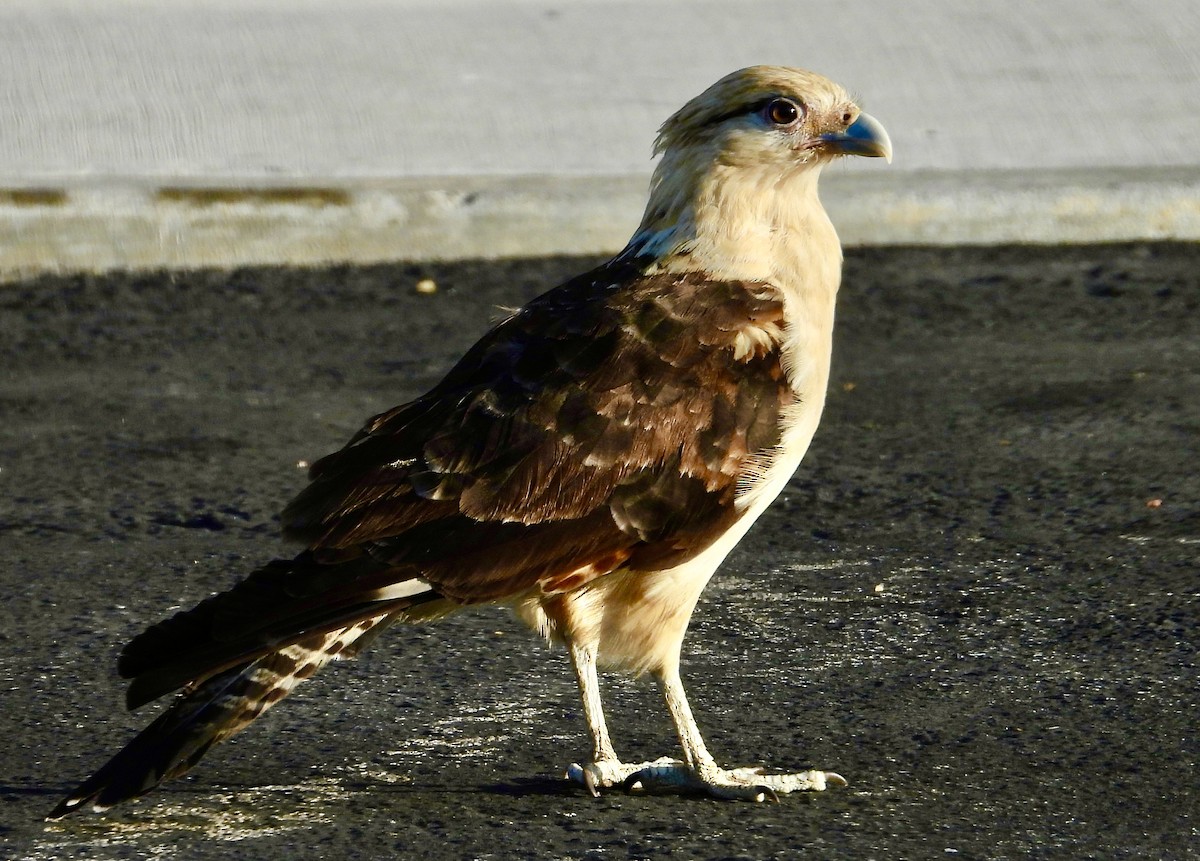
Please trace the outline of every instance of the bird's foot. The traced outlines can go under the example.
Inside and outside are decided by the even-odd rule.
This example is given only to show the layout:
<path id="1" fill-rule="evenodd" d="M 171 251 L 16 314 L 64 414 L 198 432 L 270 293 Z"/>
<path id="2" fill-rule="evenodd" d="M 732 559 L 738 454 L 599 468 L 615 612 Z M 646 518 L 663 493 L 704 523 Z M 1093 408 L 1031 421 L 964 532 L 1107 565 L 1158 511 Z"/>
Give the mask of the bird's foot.
<path id="1" fill-rule="evenodd" d="M 823 791 L 830 786 L 846 786 L 848 781 L 834 772 L 814 771 L 779 774 L 767 774 L 762 767 L 744 767 L 727 770 L 711 764 L 693 770 L 681 762 L 659 762 L 628 776 L 624 783 L 625 789 L 667 790 L 702 794 L 725 800 L 778 801 L 778 795 L 799 791 Z"/>
<path id="2" fill-rule="evenodd" d="M 745 767 L 727 770 L 714 765 L 693 769 L 681 761 L 665 757 L 651 762 L 630 765 L 613 759 L 590 763 L 584 766 L 571 765 L 566 777 L 585 786 L 596 796 L 602 788 L 619 787 L 626 790 L 673 791 L 684 793 L 696 793 L 727 800 L 777 801 L 779 795 L 799 791 L 824 791 L 827 787 L 847 785 L 847 781 L 836 772 L 814 771 L 768 775 L 762 767 Z"/>
<path id="3" fill-rule="evenodd" d="M 594 796 L 599 796 L 600 790 L 615 787 L 624 787 L 627 780 L 631 775 L 641 773 L 649 769 L 682 765 L 678 760 L 674 760 L 669 757 L 663 757 L 652 762 L 632 763 L 624 763 L 614 758 L 592 761 L 583 765 L 573 764 L 567 769 L 566 778 L 585 787 Z"/>

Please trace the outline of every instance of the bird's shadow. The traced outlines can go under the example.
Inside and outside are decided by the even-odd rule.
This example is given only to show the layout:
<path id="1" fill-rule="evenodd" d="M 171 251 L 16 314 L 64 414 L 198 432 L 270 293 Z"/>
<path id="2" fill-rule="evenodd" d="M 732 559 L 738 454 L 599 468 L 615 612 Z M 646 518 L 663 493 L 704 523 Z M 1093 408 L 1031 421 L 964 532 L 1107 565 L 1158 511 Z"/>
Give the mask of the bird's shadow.
<path id="1" fill-rule="evenodd" d="M 478 787 L 480 792 L 516 797 L 562 797 L 578 795 L 585 792 L 581 787 L 563 778 L 541 777 L 516 778 L 488 784 L 482 784 Z"/>

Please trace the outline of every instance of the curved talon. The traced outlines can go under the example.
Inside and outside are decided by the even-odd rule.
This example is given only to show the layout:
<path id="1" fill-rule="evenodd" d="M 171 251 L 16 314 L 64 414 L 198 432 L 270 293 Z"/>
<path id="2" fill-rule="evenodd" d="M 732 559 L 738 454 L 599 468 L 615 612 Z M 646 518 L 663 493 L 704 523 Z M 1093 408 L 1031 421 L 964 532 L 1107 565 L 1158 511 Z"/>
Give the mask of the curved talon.
<path id="1" fill-rule="evenodd" d="M 826 782 L 827 786 L 838 786 L 843 787 L 848 786 L 848 781 L 841 775 L 835 772 L 824 772 Z"/>
<path id="2" fill-rule="evenodd" d="M 583 785 L 592 796 L 598 798 L 600 794 L 592 768 L 584 767 L 577 763 L 573 763 L 568 767 L 564 776 L 569 781 Z"/>
<path id="3" fill-rule="evenodd" d="M 761 803 L 768 800 L 775 803 L 780 803 L 780 799 L 778 793 L 771 787 L 763 785 L 755 787 L 759 792 L 754 801 Z"/>
<path id="4" fill-rule="evenodd" d="M 590 769 L 583 769 L 582 772 L 584 786 L 594 798 L 600 798 L 600 793 L 596 785 L 595 777 Z"/>
<path id="5" fill-rule="evenodd" d="M 645 776 L 645 769 L 630 773 L 620 784 L 621 789 L 627 794 L 632 794 L 634 790 L 639 788 L 644 789 L 643 780 Z"/>

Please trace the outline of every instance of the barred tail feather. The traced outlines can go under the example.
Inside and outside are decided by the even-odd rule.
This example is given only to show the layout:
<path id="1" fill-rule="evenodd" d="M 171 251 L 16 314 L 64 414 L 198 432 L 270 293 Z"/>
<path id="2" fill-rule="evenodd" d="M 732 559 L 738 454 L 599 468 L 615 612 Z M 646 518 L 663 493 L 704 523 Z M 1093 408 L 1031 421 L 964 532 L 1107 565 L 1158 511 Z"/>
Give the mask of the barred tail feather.
<path id="1" fill-rule="evenodd" d="M 98 771 L 65 798 L 47 817 L 53 820 L 82 809 L 102 811 L 118 803 L 145 794 L 164 781 L 189 771 L 211 747 L 242 730 L 331 660 L 356 654 L 398 616 L 394 613 L 386 613 L 358 621 L 352 625 L 306 638 L 249 662 L 217 673 L 192 688 L 186 688 L 171 706 Z"/>
<path id="2" fill-rule="evenodd" d="M 230 589 L 147 629 L 126 646 L 117 665 L 120 674 L 132 680 L 125 699 L 130 710 L 189 684 L 194 684 L 232 667 L 243 667 L 253 660 L 319 634 L 339 631 L 364 619 L 438 601 L 442 596 L 413 573 L 401 571 L 362 555 L 345 560 L 319 561 L 307 552 L 291 560 L 276 560 L 260 568 Z"/>

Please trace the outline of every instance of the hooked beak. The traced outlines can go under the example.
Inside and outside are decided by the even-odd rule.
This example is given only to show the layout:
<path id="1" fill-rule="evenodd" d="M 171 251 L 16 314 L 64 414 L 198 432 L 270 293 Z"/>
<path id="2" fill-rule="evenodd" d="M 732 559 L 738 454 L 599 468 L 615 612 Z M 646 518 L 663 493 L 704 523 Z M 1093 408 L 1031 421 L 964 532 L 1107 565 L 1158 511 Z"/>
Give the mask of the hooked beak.
<path id="1" fill-rule="evenodd" d="M 855 121 L 842 132 L 822 135 L 820 139 L 826 144 L 827 151 L 839 154 L 885 158 L 889 164 L 892 159 L 892 147 L 890 139 L 882 124 L 867 113 L 862 112 Z"/>

